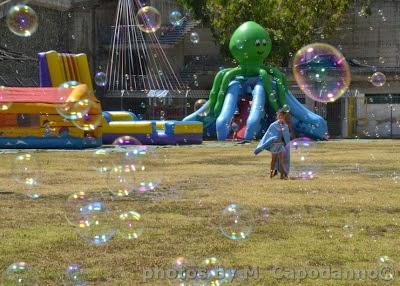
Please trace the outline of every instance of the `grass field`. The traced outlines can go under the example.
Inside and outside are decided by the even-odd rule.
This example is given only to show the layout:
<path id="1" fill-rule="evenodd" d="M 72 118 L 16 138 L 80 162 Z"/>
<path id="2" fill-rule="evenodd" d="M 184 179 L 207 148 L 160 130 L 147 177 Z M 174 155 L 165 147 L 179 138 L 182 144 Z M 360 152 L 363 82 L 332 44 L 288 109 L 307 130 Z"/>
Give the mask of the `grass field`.
<path id="1" fill-rule="evenodd" d="M 48 152 L 33 153 L 40 159 L 45 185 L 39 190 L 45 194 L 35 202 L 22 195 L 23 191 L 13 180 L 10 166 L 16 154 L 1 153 L 0 178 L 0 269 L 4 269 L 15 261 L 26 261 L 39 273 L 40 285 L 62 285 L 62 277 L 68 264 L 81 263 L 89 285 L 180 285 L 176 281 L 152 279 L 144 284 L 143 269 L 154 267 L 169 269 L 177 257 L 182 256 L 196 263 L 209 256 L 216 256 L 223 266 L 239 270 L 246 266 L 259 267 L 259 278 L 253 277 L 246 280 L 238 277 L 231 285 L 298 285 L 300 281 L 293 279 L 277 279 L 293 269 L 313 269 L 331 267 L 336 270 L 373 269 L 383 266 L 377 263 L 379 256 L 388 256 L 395 262 L 392 266 L 397 267 L 396 261 L 400 261 L 399 245 L 400 227 L 400 194 L 395 171 L 400 172 L 399 153 L 400 141 L 383 140 L 377 141 L 345 141 L 318 142 L 310 152 L 309 159 L 318 171 L 318 176 L 312 180 L 269 180 L 269 154 L 265 152 L 256 157 L 252 153 L 256 145 L 236 145 L 229 143 L 208 142 L 201 146 L 158 148 L 161 159 L 165 157 L 163 185 L 152 194 L 110 202 L 115 209 L 136 210 L 142 214 L 145 226 L 143 234 L 137 241 L 128 241 L 117 237 L 104 245 L 97 246 L 86 243 L 65 220 L 65 202 L 69 195 L 76 191 L 99 192 L 105 189 L 104 180 L 93 171 L 89 171 L 92 151 Z M 252 210 L 255 216 L 253 233 L 244 241 L 232 241 L 222 235 L 218 226 L 223 208 L 233 202 Z M 383 285 L 372 273 L 368 279 L 303 279 L 300 285 Z M 259 214 L 262 207 L 270 208 L 270 217 L 266 219 Z M 397 280 L 384 285 L 400 285 Z M 284 268 L 277 272 L 277 266 Z"/>

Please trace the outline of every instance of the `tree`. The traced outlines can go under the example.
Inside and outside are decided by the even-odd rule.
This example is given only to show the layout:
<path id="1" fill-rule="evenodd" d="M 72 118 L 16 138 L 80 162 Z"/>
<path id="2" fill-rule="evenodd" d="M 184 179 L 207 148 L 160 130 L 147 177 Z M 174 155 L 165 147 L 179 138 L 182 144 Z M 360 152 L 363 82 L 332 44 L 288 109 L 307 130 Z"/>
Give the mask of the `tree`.
<path id="1" fill-rule="evenodd" d="M 316 41 L 316 33 L 329 37 L 341 23 L 346 13 L 354 0 L 178 0 L 182 5 L 191 10 L 193 16 L 200 19 L 210 27 L 216 40 L 220 44 L 223 53 L 229 54 L 228 45 L 233 31 L 242 23 L 246 21 L 252 20 L 265 27 L 269 32 L 273 41 L 273 47 L 270 55 L 268 61 L 280 66 L 287 66 L 290 60 L 291 54 L 296 52 L 300 48 L 306 44 Z M 362 0 L 364 3 L 363 9 L 368 10 L 370 0 Z"/>

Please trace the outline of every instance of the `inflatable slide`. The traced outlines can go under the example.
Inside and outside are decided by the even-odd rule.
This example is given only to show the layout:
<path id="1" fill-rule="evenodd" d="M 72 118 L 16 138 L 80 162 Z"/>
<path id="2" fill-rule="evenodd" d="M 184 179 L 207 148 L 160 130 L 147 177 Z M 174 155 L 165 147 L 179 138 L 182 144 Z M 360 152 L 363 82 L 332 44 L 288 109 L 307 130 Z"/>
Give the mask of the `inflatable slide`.
<path id="1" fill-rule="evenodd" d="M 232 134 L 232 130 L 230 130 L 230 122 L 235 111 L 239 111 L 242 121 L 237 136 L 239 139 L 250 140 L 261 137 L 265 133 L 269 126 L 275 119 L 275 113 L 266 100 L 266 93 L 260 78 L 249 78 L 237 77 L 235 80 L 230 82 L 221 111 L 218 115 L 209 110 L 209 100 L 197 111 L 183 119 L 183 121 L 201 121 L 204 125 L 204 132 L 205 136 L 210 137 L 216 136 L 218 140 L 224 140 L 229 139 Z M 310 111 L 304 106 L 288 91 L 286 94 L 286 102 L 290 110 L 292 117 L 292 124 L 295 130 L 296 134 L 309 137 L 318 140 L 322 140 L 326 136 L 327 130 L 327 123 L 322 117 Z M 273 83 L 274 90 L 276 91 L 276 84 Z"/>

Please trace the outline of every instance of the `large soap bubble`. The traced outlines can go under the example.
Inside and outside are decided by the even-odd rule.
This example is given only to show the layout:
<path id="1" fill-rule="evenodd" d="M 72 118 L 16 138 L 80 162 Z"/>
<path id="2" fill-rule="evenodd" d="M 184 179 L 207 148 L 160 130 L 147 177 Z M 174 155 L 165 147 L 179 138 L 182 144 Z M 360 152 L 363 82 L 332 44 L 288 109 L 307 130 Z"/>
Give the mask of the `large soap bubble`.
<path id="1" fill-rule="evenodd" d="M 157 31 L 161 26 L 161 15 L 159 11 L 155 8 L 151 6 L 143 6 L 145 7 L 140 8 L 136 15 L 139 27 L 140 30 L 146 33 L 153 33 Z"/>
<path id="2" fill-rule="evenodd" d="M 37 185 L 41 171 L 40 173 L 40 167 L 39 163 L 37 159 L 33 154 L 27 153 L 17 154 L 12 167 L 12 173 L 15 180 L 19 183 L 27 185 Z"/>
<path id="3" fill-rule="evenodd" d="M 110 151 L 106 149 L 98 149 L 93 152 L 90 164 L 90 168 L 98 173 L 102 175 L 106 175 L 111 171 L 113 164 L 113 162 Z"/>
<path id="4" fill-rule="evenodd" d="M 315 177 L 317 173 L 318 166 L 316 162 L 311 159 L 316 156 L 312 153 L 315 152 L 314 143 L 310 138 L 304 137 L 294 139 L 290 143 L 290 159 L 291 163 L 290 168 L 290 176 L 295 178 L 304 179 L 311 179 Z"/>
<path id="5" fill-rule="evenodd" d="M 39 162 L 34 154 L 28 153 L 22 153 L 17 155 L 12 165 L 11 171 L 12 175 L 17 183 L 19 183 L 22 190 L 27 196 L 33 199 L 38 199 L 41 195 L 39 184 L 42 174 Z"/>
<path id="6" fill-rule="evenodd" d="M 89 193 L 82 191 L 71 194 L 67 199 L 65 207 L 65 216 L 69 224 L 76 226 L 79 226 L 80 223 L 84 218 L 88 211 L 90 211 L 90 207 L 94 208 L 93 207 L 102 203 L 106 198 L 103 194 L 95 193 Z"/>
<path id="7" fill-rule="evenodd" d="M 101 115 L 99 104 L 90 99 L 82 99 L 75 103 L 73 110 L 81 112 L 77 114 L 75 120 L 72 121 L 75 126 L 80 129 L 84 131 L 92 131 L 96 130 L 101 123 L 102 119 L 102 113 Z"/>
<path id="8" fill-rule="evenodd" d="M 81 238 L 89 243 L 97 245 L 103 244 L 107 242 L 113 238 L 116 232 L 116 228 L 114 219 L 113 214 L 111 208 L 107 206 L 104 202 L 99 201 L 95 201 L 81 207 L 82 217 L 79 222 L 78 231 Z"/>
<path id="9" fill-rule="evenodd" d="M 160 185 L 163 178 L 164 168 L 164 158 L 160 155 L 155 147 L 142 145 L 140 146 L 136 146 L 132 149 L 125 153 L 122 163 L 124 170 L 130 170 L 130 172 L 124 172 L 125 175 L 132 176 L 134 177 L 128 178 L 128 182 L 133 182 L 132 189 L 140 193 L 143 193 L 154 190 Z"/>
<path id="10" fill-rule="evenodd" d="M 296 54 L 293 63 L 293 70 L 294 76 L 301 90 L 310 98 L 319 102 L 333 102 L 342 96 L 348 90 L 351 80 L 351 76 L 350 69 L 345 58 L 337 49 L 330 45 L 322 43 L 314 43 L 301 48 Z"/>
<path id="11" fill-rule="evenodd" d="M 254 219 L 253 215 L 252 215 L 251 211 L 236 204 L 229 204 L 223 211 L 221 216 L 220 225 L 220 229 L 223 234 L 228 238 L 234 240 L 242 240 L 248 237 L 251 233 L 253 229 Z"/>
<path id="12" fill-rule="evenodd" d="M 132 188 L 133 182 L 134 177 L 132 173 L 134 171 L 128 168 L 126 169 L 121 165 L 114 165 L 108 174 L 107 180 L 107 184 L 108 188 L 113 195 L 117 197 L 124 197 L 130 195 L 132 191 L 133 187 Z"/>
<path id="13" fill-rule="evenodd" d="M 84 115 L 88 114 L 89 111 L 92 106 L 92 101 L 87 99 L 76 100 L 71 98 L 72 92 L 81 84 L 76 81 L 69 81 L 60 85 L 57 90 L 59 103 L 56 108 L 57 112 L 66 120 L 75 120 L 82 119 Z"/>
<path id="14" fill-rule="evenodd" d="M 38 27 L 38 18 L 35 12 L 32 8 L 28 6 L 23 4 L 19 4 L 14 6 L 9 10 L 6 21 L 7 25 L 11 32 L 18 36 L 24 37 L 28 37 L 35 33 Z"/>
<path id="15" fill-rule="evenodd" d="M 127 212 L 122 212 L 118 215 L 117 226 L 119 236 L 120 236 L 125 239 L 130 240 L 136 240 L 142 235 L 144 226 L 142 216 L 137 212 L 132 210 Z"/>

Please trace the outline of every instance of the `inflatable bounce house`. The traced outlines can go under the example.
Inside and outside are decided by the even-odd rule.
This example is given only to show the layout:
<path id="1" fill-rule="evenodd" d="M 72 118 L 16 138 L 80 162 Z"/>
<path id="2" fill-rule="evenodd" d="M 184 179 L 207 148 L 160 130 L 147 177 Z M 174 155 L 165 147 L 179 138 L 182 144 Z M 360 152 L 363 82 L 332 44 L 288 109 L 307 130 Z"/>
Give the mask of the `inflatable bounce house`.
<path id="1" fill-rule="evenodd" d="M 60 115 L 57 109 L 65 103 L 60 101 L 59 88 L 4 88 L 0 89 L 0 105 L 2 110 L 0 113 L 0 148 L 53 148 L 76 149 L 101 146 L 102 142 L 102 137 L 101 126 L 89 132 L 83 130 Z M 79 85 L 73 90 L 66 89 L 70 97 L 68 104 L 70 106 L 77 104 L 84 98 L 91 98 L 95 104 L 90 106 L 88 113 L 89 116 L 101 116 L 101 109 L 100 104 L 95 98 L 89 96 L 87 85 Z"/>
<path id="2" fill-rule="evenodd" d="M 210 137 L 215 137 L 219 140 L 225 140 L 232 137 L 233 131 L 230 124 L 235 113 L 241 117 L 240 124 L 235 132 L 238 139 L 251 140 L 261 137 L 275 119 L 275 112 L 287 104 L 292 116 L 292 124 L 297 134 L 319 140 L 325 139 L 327 134 L 327 123 L 323 118 L 304 107 L 289 91 L 286 78 L 277 68 L 264 63 L 271 49 L 271 41 L 268 33 L 263 27 L 254 22 L 246 22 L 235 31 L 231 38 L 229 47 L 232 54 L 240 66 L 221 70 L 215 77 L 209 100 L 199 109 L 194 113 L 186 117 L 183 121 L 200 121 L 204 123 L 204 135 Z"/>
<path id="3" fill-rule="evenodd" d="M 158 121 L 145 121 L 139 120 L 137 116 L 130 112 L 119 111 L 117 112 L 103 112 L 102 128 L 103 140 L 103 144 L 112 144 L 114 140 L 122 136 L 132 136 L 143 144 L 156 144 L 160 145 L 167 144 L 201 144 L 203 139 L 202 131 L 203 127 L 201 122 Z M 87 85 L 89 89 L 92 89 L 92 81 L 89 69 L 87 58 L 85 54 L 72 55 L 70 54 L 59 54 L 53 51 L 39 54 L 39 59 L 40 81 L 41 86 L 50 86 L 57 87 L 64 82 L 74 80 Z"/>

